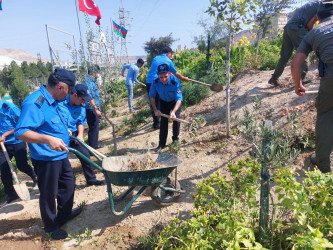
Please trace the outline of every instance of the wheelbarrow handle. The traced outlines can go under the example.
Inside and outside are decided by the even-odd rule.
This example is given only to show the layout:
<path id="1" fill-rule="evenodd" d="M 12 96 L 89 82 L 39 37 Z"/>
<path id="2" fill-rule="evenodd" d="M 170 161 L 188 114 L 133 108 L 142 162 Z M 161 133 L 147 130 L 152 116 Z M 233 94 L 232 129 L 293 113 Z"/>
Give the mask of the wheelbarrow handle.
<path id="1" fill-rule="evenodd" d="M 173 120 L 184 123 L 188 124 L 192 124 L 191 123 L 185 120 L 178 118 L 173 118 Z M 160 113 L 161 116 L 166 118 L 170 119 L 170 116 L 162 113 Z"/>
<path id="2" fill-rule="evenodd" d="M 314 91 L 305 91 L 305 94 L 318 94 L 318 91 L 316 90 L 312 90 Z"/>
<path id="3" fill-rule="evenodd" d="M 103 172 L 103 168 L 98 165 L 90 159 L 88 158 L 80 152 L 78 150 L 68 147 L 67 147 L 69 151 L 73 153 L 79 157 L 81 159 L 90 164 L 97 169 L 102 172 Z"/>

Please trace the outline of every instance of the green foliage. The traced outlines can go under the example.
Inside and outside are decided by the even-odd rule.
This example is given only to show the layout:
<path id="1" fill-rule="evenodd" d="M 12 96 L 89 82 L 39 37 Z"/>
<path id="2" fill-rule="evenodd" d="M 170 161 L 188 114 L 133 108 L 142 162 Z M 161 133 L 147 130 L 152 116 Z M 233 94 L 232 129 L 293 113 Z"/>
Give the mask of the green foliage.
<path id="1" fill-rule="evenodd" d="M 1 97 L 4 97 L 5 93 L 6 95 L 6 90 L 3 85 L 1 81 L 0 82 L 0 93 Z"/>
<path id="2" fill-rule="evenodd" d="M 23 101 L 29 94 L 31 90 L 27 84 L 26 85 L 22 71 L 19 69 L 21 68 L 15 68 L 12 72 L 12 78 L 13 80 L 10 86 L 10 91 L 9 93 L 12 98 L 13 102 L 19 107 L 20 107 Z"/>
<path id="3" fill-rule="evenodd" d="M 145 123 L 147 118 L 151 115 L 151 112 L 149 108 L 148 109 L 137 111 L 139 112 L 134 113 L 132 120 L 130 122 L 126 117 L 123 121 L 119 129 L 123 127 L 125 125 L 130 125 L 130 128 L 124 132 L 124 136 L 126 136 L 130 134 L 135 131 L 140 124 Z"/>
<path id="4" fill-rule="evenodd" d="M 236 249 L 247 248 L 258 249 L 262 246 L 255 241 L 256 225 L 258 222 L 258 204 L 256 200 L 257 178 L 260 172 L 260 166 L 255 160 L 247 159 L 236 163 L 228 163 L 228 169 L 231 176 L 231 180 L 227 180 L 222 174 L 216 172 L 198 184 L 196 193 L 193 194 L 194 204 L 195 208 L 192 210 L 190 219 L 186 221 L 174 219 L 170 225 L 165 228 L 158 237 L 157 247 L 165 249 Z"/>
<path id="5" fill-rule="evenodd" d="M 227 167 L 228 174 L 216 172 L 196 185 L 197 191 L 193 193 L 194 205 L 190 218 L 186 220 L 175 219 L 158 234 L 152 233 L 147 237 L 140 239 L 141 244 L 150 249 L 156 248 L 161 249 L 264 249 L 257 241 L 259 217 L 259 203 L 257 199 L 257 191 L 259 187 L 258 177 L 260 176 L 261 166 L 257 161 L 247 158 L 236 163 L 230 162 Z M 333 237 L 332 233 L 333 223 L 333 175 L 329 173 L 323 174 L 318 171 L 306 172 L 302 184 L 295 179 L 295 171 L 289 168 L 281 168 L 274 171 L 273 176 L 276 186 L 274 192 L 277 198 L 277 202 L 273 203 L 274 207 L 272 211 L 272 235 L 271 239 L 267 239 L 270 243 L 270 249 L 325 249 L 332 248 Z"/>
<path id="6" fill-rule="evenodd" d="M 210 89 L 205 86 L 188 82 L 189 83 L 183 83 L 182 86 L 183 97 L 182 108 L 185 108 L 196 104 L 200 102 L 200 100 L 201 100 L 206 97 L 211 93 Z"/>
<path id="7" fill-rule="evenodd" d="M 169 35 L 155 39 L 153 36 L 150 40 L 150 41 L 145 42 L 144 47 L 144 49 L 148 55 L 147 58 L 147 66 L 151 66 L 150 65 L 154 57 L 161 54 L 164 47 L 168 46 L 171 47 L 171 44 L 175 41 L 177 41 L 172 37 L 172 33 L 169 34 Z"/>

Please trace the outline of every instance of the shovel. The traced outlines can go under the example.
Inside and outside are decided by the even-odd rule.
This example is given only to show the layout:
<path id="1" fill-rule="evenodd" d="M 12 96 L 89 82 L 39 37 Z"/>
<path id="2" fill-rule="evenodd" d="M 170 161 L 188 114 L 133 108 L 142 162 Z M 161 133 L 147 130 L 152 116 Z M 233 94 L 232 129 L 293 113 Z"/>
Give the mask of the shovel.
<path id="1" fill-rule="evenodd" d="M 305 91 L 305 94 L 318 94 L 318 91 L 316 90 L 312 91 Z"/>
<path id="2" fill-rule="evenodd" d="M 188 124 L 191 124 L 191 122 L 188 122 L 188 121 L 177 118 L 173 118 L 174 121 L 180 122 Z M 160 116 L 162 116 L 169 119 L 170 117 L 171 116 L 161 113 L 160 112 Z"/>
<path id="3" fill-rule="evenodd" d="M 25 201 L 29 201 L 30 199 L 30 194 L 28 189 L 26 185 L 24 184 L 20 184 L 17 177 L 16 173 L 10 159 L 9 158 L 7 151 L 3 142 L 0 142 L 2 150 L 5 156 L 11 171 L 13 179 L 13 185 L 14 189 L 19 197 L 23 200 Z"/>
<path id="4" fill-rule="evenodd" d="M 209 86 L 211 90 L 217 92 L 221 92 L 223 90 L 223 86 L 219 84 L 215 83 L 211 84 L 206 83 L 191 79 L 189 79 L 190 81 L 201 84 L 207 86 Z"/>

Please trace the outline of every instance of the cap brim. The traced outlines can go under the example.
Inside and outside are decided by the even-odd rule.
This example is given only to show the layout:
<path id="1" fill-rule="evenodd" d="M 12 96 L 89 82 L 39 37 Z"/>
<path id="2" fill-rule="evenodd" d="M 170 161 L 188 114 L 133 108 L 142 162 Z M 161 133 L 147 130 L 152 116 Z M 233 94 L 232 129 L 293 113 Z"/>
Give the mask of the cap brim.
<path id="1" fill-rule="evenodd" d="M 168 73 L 170 71 L 162 71 L 158 73 L 158 75 L 164 73 Z"/>
<path id="2" fill-rule="evenodd" d="M 85 95 L 87 96 L 80 96 L 81 98 L 87 102 L 90 102 L 92 99 L 93 98 L 89 95 Z"/>

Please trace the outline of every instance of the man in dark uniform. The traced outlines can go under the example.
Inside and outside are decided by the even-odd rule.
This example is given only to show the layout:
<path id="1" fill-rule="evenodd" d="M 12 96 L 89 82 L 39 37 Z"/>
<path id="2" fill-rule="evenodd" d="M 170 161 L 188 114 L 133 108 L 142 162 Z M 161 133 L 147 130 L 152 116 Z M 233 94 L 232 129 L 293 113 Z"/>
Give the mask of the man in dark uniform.
<path id="1" fill-rule="evenodd" d="M 304 37 L 308 32 L 312 30 L 313 26 L 318 19 L 316 15 L 318 8 L 321 4 L 322 3 L 318 1 L 314 2 L 311 2 L 299 8 L 293 16 L 284 27 L 283 38 L 282 45 L 280 53 L 280 58 L 273 74 L 271 78 L 268 83 L 276 86 L 280 85 L 278 79 L 282 74 L 292 54 L 294 49 L 296 50 Z M 302 72 L 301 76 L 302 80 L 304 80 L 308 70 L 307 60 L 302 65 Z"/>
<path id="2" fill-rule="evenodd" d="M 88 74 L 85 78 L 84 82 L 81 83 L 84 84 L 88 87 L 89 95 L 93 98 L 90 102 L 85 104 L 87 121 L 89 129 L 88 130 L 88 143 L 92 148 L 97 149 L 101 147 L 98 145 L 99 129 L 100 118 L 102 114 L 99 108 L 101 104 L 100 94 L 95 80 L 97 77 L 100 70 L 100 68 L 98 65 L 94 65 L 88 69 Z"/>
<path id="3" fill-rule="evenodd" d="M 81 105 L 92 100 L 91 96 L 88 93 L 88 86 L 81 84 L 75 84 L 75 91 L 68 95 L 64 101 L 59 103 L 62 113 L 66 115 L 67 124 L 68 128 L 70 134 L 78 138 L 83 142 L 84 127 L 86 123 L 86 113 L 85 108 Z M 79 158 L 82 166 L 87 185 L 102 185 L 103 181 L 97 180 L 94 171 L 93 166 L 84 161 L 83 159 Z M 88 150 L 75 140 L 70 140 L 70 147 L 74 148 L 80 152 L 88 158 L 91 158 Z"/>
<path id="4" fill-rule="evenodd" d="M 75 83 L 75 77 L 73 73 L 64 69 L 57 69 L 49 77 L 47 85 L 32 93 L 22 102 L 22 111 L 14 132 L 15 137 L 28 143 L 31 159 L 38 178 L 38 185 L 40 193 L 39 202 L 41 215 L 44 225 L 44 231 L 51 233 L 52 238 L 57 239 L 64 239 L 69 235 L 63 230 L 59 228 L 67 222 L 81 212 L 80 208 L 72 210 L 73 204 L 75 179 L 73 170 L 68 159 L 68 152 L 69 136 L 65 119 L 60 110 L 58 101 L 61 101 L 65 99 L 71 88 L 75 91 L 74 87 Z"/>
<path id="5" fill-rule="evenodd" d="M 296 53 L 292 61 L 291 68 L 292 77 L 295 84 L 295 91 L 298 96 L 303 96 L 307 89 L 302 85 L 301 70 L 301 66 L 311 51 L 315 51 L 320 60 L 318 66 L 319 74 L 321 77 L 319 91 L 316 101 L 317 114 L 316 127 L 316 154 L 310 157 L 313 164 L 317 165 L 320 170 L 324 173 L 330 172 L 331 168 L 330 163 L 330 156 L 333 145 L 333 131 L 332 127 L 333 115 L 333 35 L 333 1 L 322 1 L 323 5 L 318 10 L 317 16 L 321 22 L 318 26 L 306 35 L 298 48 Z"/>
<path id="6" fill-rule="evenodd" d="M 166 64 L 162 64 L 157 67 L 158 78 L 154 80 L 149 92 L 149 96 L 150 102 L 154 112 L 155 116 L 160 116 L 160 113 L 170 115 L 170 120 L 173 121 L 173 135 L 172 138 L 173 142 L 178 141 L 179 139 L 180 123 L 172 119 L 180 117 L 181 105 L 183 99 L 181 87 L 180 82 L 177 77 L 176 77 L 170 73 L 169 66 Z M 164 117 L 161 117 L 160 131 L 159 136 L 159 144 L 155 151 L 158 152 L 166 146 L 166 142 L 168 133 L 168 119 Z M 160 111 L 156 106 L 155 97 L 158 94 L 160 98 Z"/>
<path id="7" fill-rule="evenodd" d="M 174 53 L 170 47 L 166 47 L 162 50 L 162 54 L 155 57 L 152 62 L 151 65 L 150 69 L 147 75 L 146 82 L 146 87 L 149 97 L 149 92 L 151 88 L 151 86 L 154 80 L 158 78 L 157 71 L 158 66 L 162 64 L 167 64 L 171 73 L 179 79 L 185 81 L 189 81 L 189 78 L 184 76 L 178 72 L 177 71 L 174 65 L 172 60 L 173 54 Z M 153 127 L 154 129 L 158 129 L 160 128 L 160 124 L 159 117 L 154 114 L 154 110 L 152 110 L 153 122 Z M 155 97 L 155 103 L 158 110 L 160 107 L 159 96 L 158 93 Z"/>
<path id="8" fill-rule="evenodd" d="M 15 158 L 18 169 L 31 177 L 35 186 L 37 183 L 37 176 L 31 166 L 27 162 L 27 156 L 26 143 L 20 140 L 15 139 L 14 134 L 14 129 L 20 115 L 20 110 L 15 104 L 8 102 L 1 98 L 0 94 L 0 142 L 4 143 L 5 147 L 10 159 Z M 13 186 L 12 175 L 4 153 L 0 147 L 0 161 L 1 179 L 4 186 L 6 197 L 4 201 L 0 204 L 0 208 L 1 208 L 19 198 Z"/>

